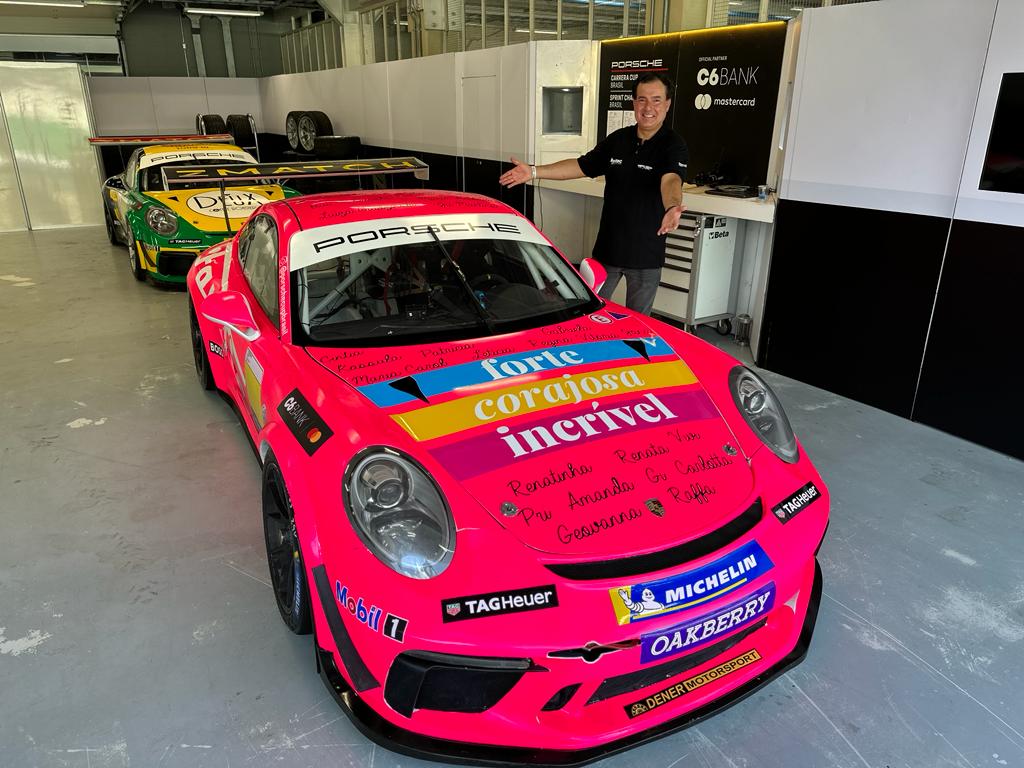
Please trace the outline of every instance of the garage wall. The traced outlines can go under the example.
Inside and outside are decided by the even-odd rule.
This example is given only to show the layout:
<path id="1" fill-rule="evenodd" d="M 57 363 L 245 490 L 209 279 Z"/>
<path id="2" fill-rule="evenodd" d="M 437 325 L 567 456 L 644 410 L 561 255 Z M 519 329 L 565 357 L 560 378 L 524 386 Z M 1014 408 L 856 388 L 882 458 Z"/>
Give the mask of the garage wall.
<path id="1" fill-rule="evenodd" d="M 253 114 L 258 130 L 264 130 L 261 106 L 259 80 L 243 78 L 128 77 L 87 77 L 86 80 L 93 109 L 96 133 L 101 135 L 160 134 L 195 133 L 195 114 Z"/>
<path id="2" fill-rule="evenodd" d="M 999 329 L 1016 327 L 1014 288 L 1024 282 L 1024 201 L 1021 196 L 977 190 L 999 83 L 1004 71 L 1024 71 L 1024 4 L 1019 0 L 978 0 L 967 14 L 957 0 L 907 0 L 897 3 L 869 3 L 804 12 L 762 336 L 757 362 L 776 371 L 1022 457 L 1024 444 L 1018 439 L 1024 420 L 1003 393 L 1001 368 L 1006 340 Z"/>

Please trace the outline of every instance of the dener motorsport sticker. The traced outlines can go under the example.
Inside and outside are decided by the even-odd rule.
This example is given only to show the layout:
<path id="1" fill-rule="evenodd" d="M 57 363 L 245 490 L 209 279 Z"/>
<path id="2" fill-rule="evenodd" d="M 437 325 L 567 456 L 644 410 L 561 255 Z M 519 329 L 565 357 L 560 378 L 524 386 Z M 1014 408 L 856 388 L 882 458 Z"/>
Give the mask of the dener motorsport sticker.
<path id="1" fill-rule="evenodd" d="M 627 716 L 631 719 L 673 702 L 684 694 L 715 681 L 761 659 L 760 653 L 753 649 L 745 653 L 697 675 L 691 677 L 624 707 Z"/>

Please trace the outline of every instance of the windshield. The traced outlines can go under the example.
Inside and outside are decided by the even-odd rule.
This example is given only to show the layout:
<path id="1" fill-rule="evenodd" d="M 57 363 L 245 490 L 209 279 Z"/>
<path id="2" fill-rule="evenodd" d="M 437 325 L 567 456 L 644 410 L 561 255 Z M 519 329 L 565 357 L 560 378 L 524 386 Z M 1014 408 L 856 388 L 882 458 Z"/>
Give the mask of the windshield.
<path id="1" fill-rule="evenodd" d="M 599 308 L 599 303 L 572 268 L 547 244 L 522 240 L 472 238 L 449 239 L 391 245 L 346 254 L 314 263 L 293 272 L 293 313 L 297 342 L 318 345 L 387 345 L 470 338 L 513 331 L 580 316 Z"/>

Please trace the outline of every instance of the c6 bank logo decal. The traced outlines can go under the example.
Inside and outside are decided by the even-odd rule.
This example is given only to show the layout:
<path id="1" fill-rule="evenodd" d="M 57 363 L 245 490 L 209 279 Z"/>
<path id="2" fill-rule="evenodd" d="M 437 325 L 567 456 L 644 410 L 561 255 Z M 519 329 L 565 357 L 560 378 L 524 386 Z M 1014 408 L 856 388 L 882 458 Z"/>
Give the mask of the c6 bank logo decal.
<path id="1" fill-rule="evenodd" d="M 282 401 L 277 410 L 282 419 L 292 433 L 309 456 L 313 455 L 333 434 L 331 430 L 299 391 L 295 389 Z"/>

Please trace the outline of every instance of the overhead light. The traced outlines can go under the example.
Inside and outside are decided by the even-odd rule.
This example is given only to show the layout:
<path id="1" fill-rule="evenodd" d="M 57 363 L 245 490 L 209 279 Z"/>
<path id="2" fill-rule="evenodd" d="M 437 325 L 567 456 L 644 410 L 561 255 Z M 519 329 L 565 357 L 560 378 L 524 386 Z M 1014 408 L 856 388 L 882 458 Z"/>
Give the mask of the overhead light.
<path id="1" fill-rule="evenodd" d="M 729 0 L 728 5 L 733 6 L 739 6 L 745 4 L 739 0 Z"/>
<path id="2" fill-rule="evenodd" d="M 59 0 L 0 0 L 0 4 L 9 5 L 36 6 L 79 8 L 84 6 L 83 0 L 68 0 L 66 3 Z"/>
<path id="3" fill-rule="evenodd" d="M 121 6 L 121 0 L 85 0 L 85 5 L 90 6 Z"/>
<path id="4" fill-rule="evenodd" d="M 801 7 L 791 7 L 790 10 L 792 11 L 801 12 L 805 9 Z"/>
<path id="5" fill-rule="evenodd" d="M 543 35 L 558 35 L 557 31 L 551 30 L 545 30 L 535 29 L 532 34 Z M 529 34 L 531 30 L 524 28 L 516 28 L 514 31 L 517 33 Z"/>
<path id="6" fill-rule="evenodd" d="M 226 8 L 187 7 L 184 12 L 191 15 L 208 15 L 229 16 L 252 17 L 258 17 L 263 15 L 263 10 L 257 10 Z"/>

